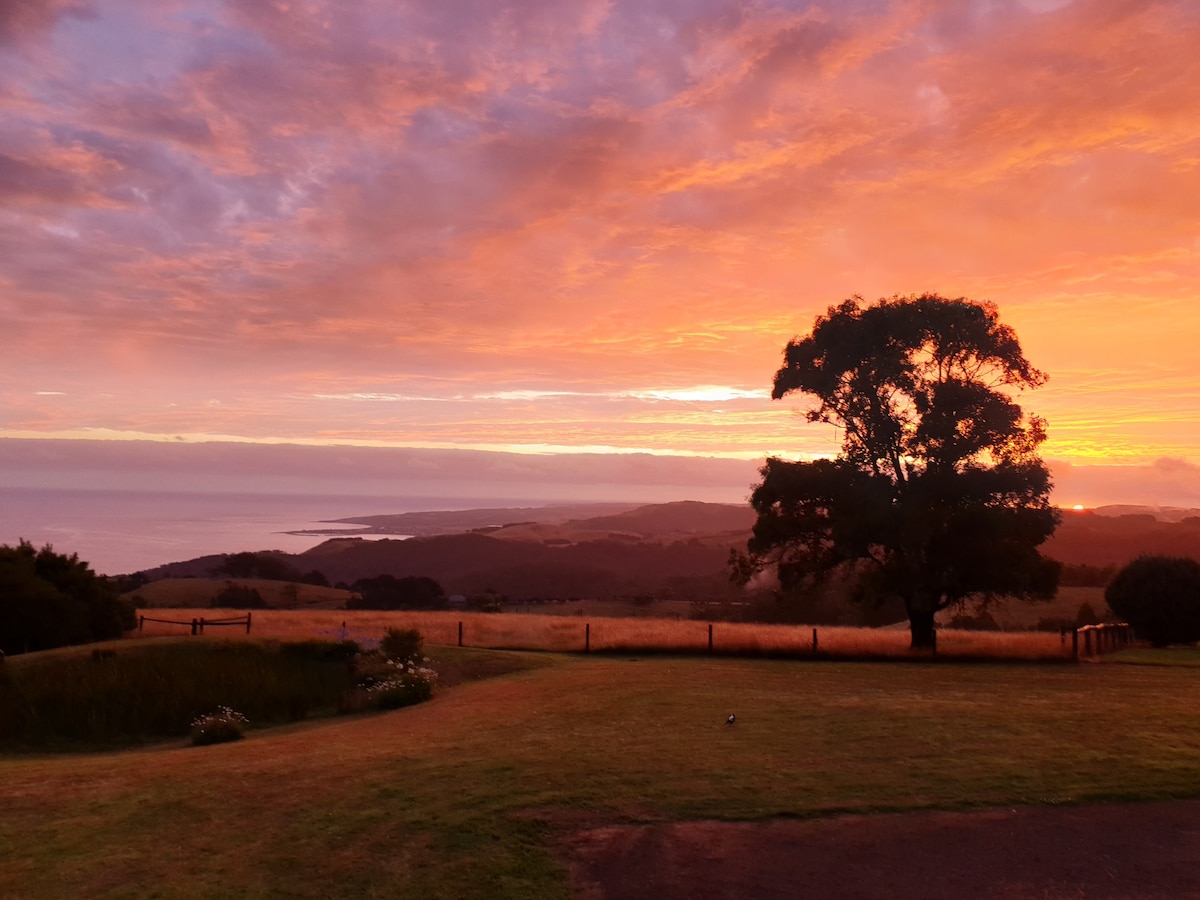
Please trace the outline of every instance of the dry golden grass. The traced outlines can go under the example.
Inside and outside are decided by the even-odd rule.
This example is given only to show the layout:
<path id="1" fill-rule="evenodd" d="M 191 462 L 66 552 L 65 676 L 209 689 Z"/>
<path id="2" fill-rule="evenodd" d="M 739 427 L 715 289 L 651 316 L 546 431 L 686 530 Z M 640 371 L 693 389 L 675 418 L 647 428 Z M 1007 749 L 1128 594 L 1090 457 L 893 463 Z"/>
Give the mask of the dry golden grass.
<path id="1" fill-rule="evenodd" d="M 707 652 L 709 624 L 701 621 L 639 618 L 599 618 L 595 620 L 548 615 L 426 611 L 258 610 L 253 612 L 252 637 L 281 639 L 334 638 L 347 637 L 359 641 L 379 639 L 387 628 L 417 628 L 431 645 L 457 645 L 461 623 L 463 645 L 468 647 L 566 652 L 595 651 L 651 652 Z M 938 655 L 956 658 L 1050 660 L 1070 658 L 1071 644 L 1056 633 L 963 631 L 943 628 L 938 631 Z M 713 626 L 713 651 L 723 655 L 803 656 L 813 654 L 813 626 L 717 623 Z M 821 656 L 849 658 L 911 658 L 907 628 L 877 629 L 821 626 L 817 628 L 817 650 Z M 241 614 L 237 610 L 156 609 L 141 611 L 153 617 L 189 621 L 201 611 L 207 620 Z M 147 622 L 141 636 L 180 634 L 188 630 L 183 626 Z M 235 637 L 243 633 L 239 627 L 209 630 L 223 637 Z"/>

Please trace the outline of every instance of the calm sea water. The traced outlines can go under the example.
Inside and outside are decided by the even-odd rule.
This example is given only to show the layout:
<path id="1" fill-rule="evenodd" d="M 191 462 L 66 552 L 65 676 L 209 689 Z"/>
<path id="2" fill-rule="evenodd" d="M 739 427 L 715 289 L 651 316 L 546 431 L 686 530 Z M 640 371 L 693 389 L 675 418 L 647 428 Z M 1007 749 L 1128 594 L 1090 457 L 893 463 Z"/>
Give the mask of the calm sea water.
<path id="1" fill-rule="evenodd" d="M 326 539 L 322 536 L 286 534 L 297 529 L 354 527 L 321 524 L 328 520 L 356 516 L 513 505 L 508 501 L 417 497 L 263 495 L 0 488 L 0 544 L 12 545 L 23 538 L 38 546 L 51 543 L 58 552 L 76 553 L 101 574 L 121 574 L 210 554 L 272 549 L 300 553 Z"/>

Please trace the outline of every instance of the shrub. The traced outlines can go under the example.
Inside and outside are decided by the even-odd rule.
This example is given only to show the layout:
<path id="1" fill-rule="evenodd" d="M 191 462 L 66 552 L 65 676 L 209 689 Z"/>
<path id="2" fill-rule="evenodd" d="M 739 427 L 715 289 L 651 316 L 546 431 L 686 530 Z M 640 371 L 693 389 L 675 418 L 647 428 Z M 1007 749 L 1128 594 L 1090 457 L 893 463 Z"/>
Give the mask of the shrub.
<path id="1" fill-rule="evenodd" d="M 367 692 L 371 705 L 384 710 L 396 709 L 426 701 L 431 698 L 433 686 L 436 680 L 436 673 L 429 669 L 411 665 L 399 668 L 392 677 L 369 686 Z"/>
<path id="2" fill-rule="evenodd" d="M 343 704 L 343 711 L 355 711 L 362 708 L 395 709 L 430 700 L 438 673 L 424 665 L 429 659 L 420 656 L 424 638 L 417 629 L 402 629 L 388 628 L 377 652 L 362 656 L 358 662 L 359 690 L 356 696 L 347 698 Z"/>
<path id="3" fill-rule="evenodd" d="M 246 717 L 226 706 L 220 706 L 216 712 L 200 716 L 191 723 L 191 736 L 193 745 L 200 746 L 241 740 L 244 735 L 244 726 L 248 724 Z"/>
<path id="4" fill-rule="evenodd" d="M 280 645 L 280 652 L 285 655 L 297 657 L 317 662 L 339 661 L 348 662 L 360 653 L 361 649 L 358 643 L 350 639 L 335 641 L 314 639 L 310 640 L 286 642 Z"/>
<path id="5" fill-rule="evenodd" d="M 420 658 L 423 645 L 423 638 L 418 629 L 398 629 L 389 627 L 380 643 L 380 650 L 387 659 L 407 661 Z"/>
<path id="6" fill-rule="evenodd" d="M 1176 643 L 1193 643 L 1200 639 L 1200 563 L 1187 557 L 1141 556 L 1126 565 L 1114 578 L 1105 591 L 1105 600 L 1114 614 L 1128 622 L 1139 637 L 1158 647 Z"/>

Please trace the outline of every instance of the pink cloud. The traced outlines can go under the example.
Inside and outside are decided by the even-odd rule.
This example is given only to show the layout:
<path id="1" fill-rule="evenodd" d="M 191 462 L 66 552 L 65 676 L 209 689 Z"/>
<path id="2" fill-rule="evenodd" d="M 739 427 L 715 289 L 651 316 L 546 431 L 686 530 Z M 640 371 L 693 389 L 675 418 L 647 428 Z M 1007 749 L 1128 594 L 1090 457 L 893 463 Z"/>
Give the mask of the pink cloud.
<path id="1" fill-rule="evenodd" d="M 749 6 L 724 2 L 294 4 L 95 1 L 90 8 L 39 3 L 0 21 L 0 318 L 11 346 L 0 430 L 67 431 L 80 428 L 395 441 L 552 442 L 740 450 L 825 447 L 782 406 L 727 412 L 576 399 L 505 408 L 455 398 L 488 389 L 575 390 L 591 396 L 710 383 L 752 389 L 768 384 L 784 342 L 845 295 L 935 290 L 996 300 L 1052 382 L 1023 402 L 1050 417 L 1052 451 L 1075 461 L 1187 456 L 1198 443 L 1193 289 L 1200 266 L 1193 208 L 1200 149 L 1196 12 L 1188 2 L 1062 5 L 925 3 Z M 398 403 L 365 416 L 357 404 L 314 403 L 309 395 L 391 393 L 433 396 L 442 407 Z M 37 394 L 50 382 L 70 387 L 65 400 Z"/>
<path id="2" fill-rule="evenodd" d="M 68 15 L 83 18 L 90 17 L 92 4 L 86 0 L 20 0 L 20 2 L 7 2 L 0 5 L 0 44 L 11 43 L 40 34 L 44 33 L 52 28 L 60 17 Z"/>

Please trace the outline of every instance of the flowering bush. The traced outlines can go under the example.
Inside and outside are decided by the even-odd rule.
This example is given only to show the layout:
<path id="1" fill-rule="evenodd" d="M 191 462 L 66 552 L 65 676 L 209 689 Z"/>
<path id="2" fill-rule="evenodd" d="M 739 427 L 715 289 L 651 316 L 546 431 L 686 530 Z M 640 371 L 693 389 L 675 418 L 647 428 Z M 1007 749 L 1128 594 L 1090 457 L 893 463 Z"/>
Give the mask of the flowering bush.
<path id="1" fill-rule="evenodd" d="M 395 709 L 429 700 L 438 676 L 433 669 L 418 664 L 411 659 L 406 661 L 390 660 L 386 662 L 387 670 L 385 676 L 366 687 L 370 705 L 382 709 Z M 428 662 L 428 658 L 423 658 L 422 662 Z"/>
<path id="2" fill-rule="evenodd" d="M 244 726 L 249 723 L 246 717 L 226 706 L 220 706 L 216 712 L 200 716 L 191 723 L 191 735 L 193 745 L 200 746 L 239 740 L 244 736 Z"/>

